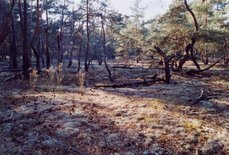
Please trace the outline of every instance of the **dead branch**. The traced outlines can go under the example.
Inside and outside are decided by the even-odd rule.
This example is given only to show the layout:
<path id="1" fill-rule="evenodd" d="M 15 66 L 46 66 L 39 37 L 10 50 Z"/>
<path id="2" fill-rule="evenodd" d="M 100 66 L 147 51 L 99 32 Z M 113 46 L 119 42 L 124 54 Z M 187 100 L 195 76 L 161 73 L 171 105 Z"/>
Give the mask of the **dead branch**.
<path id="1" fill-rule="evenodd" d="M 193 102 L 193 104 L 195 104 L 199 103 L 199 101 L 203 100 L 204 96 L 204 89 L 200 88 L 198 88 L 200 87 L 196 85 L 192 82 L 191 82 L 194 87 L 197 87 L 195 88 L 200 90 L 200 94 L 197 98 L 197 100 L 196 98 Z"/>
<path id="2" fill-rule="evenodd" d="M 56 139 L 41 131 L 40 131 L 42 134 L 50 140 L 51 140 L 58 144 L 62 146 L 67 147 L 67 148 L 72 150 L 78 154 L 83 155 L 88 155 L 86 154 L 81 152 L 74 147 L 68 145 L 61 141 L 59 141 Z"/>
<path id="3" fill-rule="evenodd" d="M 146 77 L 147 80 L 147 78 L 150 79 L 156 79 L 158 77 L 159 73 L 160 72 L 158 72 L 154 74 Z"/>
<path id="4" fill-rule="evenodd" d="M 132 67 L 125 65 L 119 65 L 115 66 L 112 66 L 112 68 L 126 69 L 134 69 L 134 67 Z"/>
<path id="5" fill-rule="evenodd" d="M 199 101 L 201 101 L 204 97 L 204 89 L 201 89 L 201 92 L 197 99 L 192 103 L 195 104 L 199 103 Z"/>
<path id="6" fill-rule="evenodd" d="M 23 73 L 21 72 L 17 73 L 15 73 L 15 74 L 9 77 L 2 81 L 6 82 L 11 80 L 16 79 L 20 77 L 23 77 Z"/>
<path id="7" fill-rule="evenodd" d="M 191 15 L 194 21 L 195 25 L 196 32 L 197 31 L 199 30 L 199 25 L 197 21 L 197 19 L 191 8 L 189 6 L 187 2 L 187 0 L 184 0 L 184 3 L 188 11 Z"/>
<path id="8" fill-rule="evenodd" d="M 197 74 L 208 70 L 215 66 L 217 64 L 223 59 L 224 59 L 226 55 L 223 56 L 218 60 L 214 63 L 206 68 L 205 69 L 197 70 L 192 69 L 186 72 L 186 74 L 191 75 Z"/>

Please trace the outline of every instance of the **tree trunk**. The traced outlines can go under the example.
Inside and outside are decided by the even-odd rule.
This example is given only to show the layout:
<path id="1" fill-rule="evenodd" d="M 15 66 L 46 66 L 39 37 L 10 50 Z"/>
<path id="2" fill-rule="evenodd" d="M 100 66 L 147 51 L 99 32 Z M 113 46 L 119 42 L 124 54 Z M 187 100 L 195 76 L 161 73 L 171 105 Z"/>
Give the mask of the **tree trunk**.
<path id="1" fill-rule="evenodd" d="M 63 62 L 63 58 L 62 45 L 62 36 L 63 36 L 62 32 L 58 32 L 57 37 L 57 41 L 58 55 L 58 64 L 62 63 Z"/>
<path id="2" fill-rule="evenodd" d="M 73 49 L 70 51 L 69 59 L 68 68 L 71 68 L 72 64 L 72 61 Z"/>
<path id="3" fill-rule="evenodd" d="M 49 69 L 51 65 L 50 58 L 49 43 L 49 27 L 48 12 L 48 8 L 46 8 L 46 22 L 47 26 L 45 31 L 46 41 L 45 49 L 46 51 L 46 65 L 47 69 Z M 46 1 L 46 6 L 48 4 L 47 1 L 47 0 Z"/>
<path id="4" fill-rule="evenodd" d="M 68 67 L 69 69 L 72 65 L 72 57 L 74 49 L 74 48 L 76 41 L 75 31 L 74 33 L 75 30 L 74 27 L 75 22 L 74 20 L 71 24 L 71 30 L 72 34 L 71 35 L 72 47 L 69 54 L 69 60 Z"/>
<path id="5" fill-rule="evenodd" d="M 68 67 L 70 68 L 72 65 L 72 57 L 74 49 L 75 43 L 76 43 L 76 39 L 74 35 L 73 37 L 73 42 L 72 49 L 70 51 L 69 60 Z"/>
<path id="6" fill-rule="evenodd" d="M 108 73 L 108 76 L 111 82 L 115 81 L 114 80 L 114 77 L 113 79 L 112 74 L 106 61 L 107 54 L 106 51 L 106 34 L 104 26 L 104 20 L 105 20 L 103 16 L 101 16 L 102 27 L 103 41 L 103 48 L 104 58 L 104 62 L 106 69 Z"/>
<path id="7" fill-rule="evenodd" d="M 164 62 L 165 70 L 164 68 L 165 72 L 165 82 L 168 84 L 170 84 L 171 78 L 170 67 L 169 63 L 170 61 L 168 57 L 166 57 L 164 58 Z"/>
<path id="8" fill-rule="evenodd" d="M 16 35 L 15 28 L 14 17 L 12 13 L 11 20 L 11 37 L 10 41 L 11 39 L 10 44 L 10 68 L 15 69 L 16 69 L 18 65 L 17 62 L 17 55 L 16 40 Z"/>
<path id="9" fill-rule="evenodd" d="M 21 0 L 19 0 L 18 3 L 18 7 L 19 11 L 18 9 L 19 13 L 20 21 L 21 32 L 23 33 L 23 24 L 24 22 L 22 10 L 22 5 Z"/>
<path id="10" fill-rule="evenodd" d="M 154 46 L 154 47 L 159 55 L 162 57 L 163 57 L 164 63 L 165 78 L 165 82 L 168 84 L 170 84 L 171 78 L 171 74 L 170 63 L 173 58 L 173 56 L 167 56 L 165 52 L 163 51 L 158 47 Z M 151 51 L 153 51 L 152 49 Z"/>
<path id="11" fill-rule="evenodd" d="M 40 56 L 42 67 L 42 68 L 45 67 L 45 61 L 44 57 L 45 49 L 44 37 L 46 37 L 42 34 L 44 33 L 38 35 L 42 35 L 40 36 L 39 37 L 39 44 L 38 42 L 39 46 L 38 44 Z"/>
<path id="12" fill-rule="evenodd" d="M 8 35 L 10 31 L 11 18 L 13 9 L 15 2 L 16 1 L 12 0 L 11 4 L 7 4 L 9 3 L 5 0 L 1 0 L 0 3 L 0 44 L 4 42 L 4 41 Z M 7 6 L 10 5 L 10 7 Z"/>
<path id="13" fill-rule="evenodd" d="M 226 37 L 224 37 L 224 49 L 225 53 L 224 64 L 227 65 L 229 64 L 229 54 L 228 51 L 229 53 L 228 49 L 229 51 L 228 44 Z"/>
<path id="14" fill-rule="evenodd" d="M 80 46 L 78 56 L 78 66 L 77 73 L 80 71 L 81 59 L 82 48 L 83 40 L 82 36 L 80 36 Z"/>
<path id="15" fill-rule="evenodd" d="M 23 33 L 23 73 L 25 77 L 25 79 L 29 79 L 29 66 L 30 68 L 29 59 L 28 46 L 27 42 L 28 44 L 27 35 L 27 0 L 24 0 L 24 18 Z"/>
<path id="16" fill-rule="evenodd" d="M 229 57 L 225 57 L 224 60 L 224 64 L 227 65 L 229 64 Z"/>
<path id="17" fill-rule="evenodd" d="M 36 58 L 36 68 L 39 73 L 40 71 L 41 68 L 40 67 L 40 58 L 39 51 L 33 46 L 31 46 L 32 49 Z"/>
<path id="18" fill-rule="evenodd" d="M 40 60 L 41 58 L 42 68 L 46 67 L 45 66 L 45 59 L 44 57 L 46 48 L 45 47 L 45 39 L 46 37 L 44 32 L 45 32 L 44 24 L 41 24 L 43 25 L 39 28 L 41 29 L 40 32 L 42 32 L 38 34 L 39 36 L 39 44 L 40 44 L 39 46 Z M 42 1 L 41 7 L 41 11 L 40 15 L 41 21 L 43 21 L 42 16 L 43 11 L 44 13 L 44 3 L 46 2 Z"/>
<path id="19" fill-rule="evenodd" d="M 198 70 L 202 69 L 200 67 L 200 66 L 197 61 L 194 55 L 194 46 L 196 42 L 196 38 L 194 35 L 191 39 L 191 43 L 186 46 L 185 49 L 185 55 L 180 59 L 179 64 L 177 69 L 173 71 L 177 71 L 182 70 L 183 66 L 187 60 L 191 59 Z M 185 3 L 186 8 L 191 15 L 194 21 L 195 31 L 197 32 L 199 29 L 199 25 L 197 21 L 196 17 L 192 10 L 188 5 L 187 0 L 184 0 L 184 5 Z M 172 68 L 174 68 L 173 66 Z"/>
<path id="20" fill-rule="evenodd" d="M 37 50 L 34 44 L 35 44 L 35 43 L 38 39 L 38 46 L 39 44 L 39 26 L 40 28 L 39 23 L 39 0 L 37 0 L 36 7 L 36 26 L 35 31 L 33 35 L 31 33 L 30 36 L 30 41 L 31 39 L 30 46 L 31 48 L 34 53 L 34 55 L 36 58 L 36 68 L 39 73 L 40 71 L 40 55 L 39 50 Z M 32 13 L 31 11 L 31 15 L 32 17 Z M 37 48 L 39 49 L 39 47 Z"/>
<path id="21" fill-rule="evenodd" d="M 64 12 L 65 4 L 65 0 L 64 1 L 64 5 L 61 12 L 61 26 L 60 31 L 57 36 L 58 53 L 58 64 L 64 63 L 63 62 L 63 53 L 64 55 L 63 50 L 63 42 L 62 44 L 63 40 L 63 35 L 64 21 Z"/>
<path id="22" fill-rule="evenodd" d="M 177 71 L 182 70 L 183 66 L 187 60 L 188 61 L 190 59 L 191 59 L 198 70 L 199 70 L 201 69 L 197 61 L 196 60 L 195 56 L 194 55 L 194 49 L 193 51 L 194 47 L 196 40 L 196 39 L 194 36 L 192 39 L 192 42 L 186 46 L 185 51 L 185 55 L 181 58 L 179 62 L 178 69 L 174 71 Z"/>
<path id="23" fill-rule="evenodd" d="M 192 39 L 191 49 L 190 47 L 190 53 L 191 59 L 198 70 L 202 69 L 200 67 L 200 66 L 197 61 L 194 55 L 194 47 L 196 40 L 196 39 L 194 36 Z"/>
<path id="24" fill-rule="evenodd" d="M 87 11 L 86 9 L 87 12 L 86 17 L 86 21 L 87 35 L 87 44 L 85 56 L 85 60 L 84 64 L 85 68 L 85 72 L 88 72 L 89 68 L 88 55 L 89 57 L 90 47 L 90 37 L 89 22 L 89 12 L 90 14 L 89 9 L 89 0 L 86 1 L 87 9 L 86 7 Z"/>
<path id="25" fill-rule="evenodd" d="M 51 61 L 49 47 L 49 36 L 48 32 L 49 34 L 48 29 L 49 29 L 47 26 L 46 31 L 46 43 L 45 47 L 46 53 L 46 67 L 47 69 L 50 68 L 51 64 Z"/>

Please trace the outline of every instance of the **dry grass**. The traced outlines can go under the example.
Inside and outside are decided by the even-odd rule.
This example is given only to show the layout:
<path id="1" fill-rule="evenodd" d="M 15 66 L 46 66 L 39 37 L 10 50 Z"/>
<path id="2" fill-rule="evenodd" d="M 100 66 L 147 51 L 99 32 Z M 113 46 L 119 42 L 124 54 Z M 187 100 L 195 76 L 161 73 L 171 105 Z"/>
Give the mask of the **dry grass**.
<path id="1" fill-rule="evenodd" d="M 77 80 L 80 88 L 80 92 L 83 96 L 85 90 L 84 89 L 85 80 L 86 76 L 86 73 L 82 72 L 83 71 L 79 71 L 76 75 Z"/>
<path id="2" fill-rule="evenodd" d="M 202 124 L 197 120 L 192 120 L 188 121 L 185 121 L 183 124 L 184 128 L 189 132 L 197 131 L 197 130 L 201 128 Z"/>

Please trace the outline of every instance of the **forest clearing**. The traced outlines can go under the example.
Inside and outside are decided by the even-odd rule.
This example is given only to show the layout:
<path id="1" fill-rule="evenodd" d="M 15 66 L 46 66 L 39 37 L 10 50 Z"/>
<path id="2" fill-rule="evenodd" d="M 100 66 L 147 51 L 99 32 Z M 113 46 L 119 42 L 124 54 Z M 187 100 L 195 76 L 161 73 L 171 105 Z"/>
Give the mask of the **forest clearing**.
<path id="1" fill-rule="evenodd" d="M 168 8 L 164 14 L 156 16 L 148 20 L 144 19 L 144 8 L 141 0 L 133 0 L 130 16 L 120 13 L 112 8 L 110 1 L 102 0 L 82 0 L 78 3 L 68 0 L 0 0 L 0 155 L 163 155 L 229 155 L 229 149 L 229 11 L 229 0 L 171 0 Z"/>

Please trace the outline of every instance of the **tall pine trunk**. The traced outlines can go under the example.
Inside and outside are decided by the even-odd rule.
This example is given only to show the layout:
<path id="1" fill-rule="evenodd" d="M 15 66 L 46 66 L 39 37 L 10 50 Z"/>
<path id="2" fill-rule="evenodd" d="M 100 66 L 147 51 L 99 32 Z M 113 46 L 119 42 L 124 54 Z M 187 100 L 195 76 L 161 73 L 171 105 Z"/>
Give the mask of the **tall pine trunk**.
<path id="1" fill-rule="evenodd" d="M 24 0 L 24 9 L 22 10 L 24 10 L 23 14 L 24 12 L 23 28 L 23 72 L 25 79 L 29 79 L 29 69 L 30 65 L 29 60 L 28 46 L 27 33 L 27 0 Z"/>
<path id="2" fill-rule="evenodd" d="M 17 62 L 17 55 L 16 40 L 16 36 L 15 25 L 14 20 L 14 16 L 12 13 L 11 20 L 11 30 L 10 45 L 10 68 L 12 69 L 16 69 L 18 65 Z"/>
<path id="3" fill-rule="evenodd" d="M 85 71 L 88 72 L 89 68 L 88 58 L 90 50 L 90 37 L 89 22 L 89 0 L 87 0 L 87 4 L 85 5 L 87 5 L 86 12 L 87 10 L 86 18 L 86 22 L 87 36 L 87 43 L 86 47 L 85 60 L 84 59 L 85 63 L 84 61 Z"/>
<path id="4" fill-rule="evenodd" d="M 46 65 L 47 69 L 49 69 L 51 65 L 50 53 L 49 48 L 49 27 L 48 12 L 48 8 L 46 8 L 46 22 L 47 26 L 45 30 L 45 34 L 46 40 L 45 44 L 46 56 Z M 48 4 L 47 1 L 47 0 L 46 1 L 46 6 Z"/>
<path id="5" fill-rule="evenodd" d="M 106 61 L 107 54 L 106 51 L 106 34 L 104 24 L 105 21 L 103 20 L 105 20 L 103 16 L 101 16 L 102 27 L 103 41 L 103 48 L 104 58 L 104 62 L 106 69 L 108 73 L 108 76 L 111 82 L 115 81 L 114 80 L 114 77 L 113 79 L 112 74 L 108 65 Z"/>

